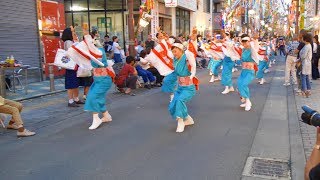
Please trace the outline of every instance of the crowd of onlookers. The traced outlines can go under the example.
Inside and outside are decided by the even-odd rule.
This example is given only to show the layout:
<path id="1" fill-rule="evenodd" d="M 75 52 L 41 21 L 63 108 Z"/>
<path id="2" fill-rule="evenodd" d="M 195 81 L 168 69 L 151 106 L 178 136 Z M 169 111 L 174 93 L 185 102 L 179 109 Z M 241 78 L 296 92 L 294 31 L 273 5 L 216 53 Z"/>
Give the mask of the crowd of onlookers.
<path id="1" fill-rule="evenodd" d="M 319 77 L 319 69 L 318 64 L 319 65 L 320 52 L 318 35 L 313 35 L 305 30 L 301 30 L 299 35 L 294 35 L 292 39 L 286 44 L 283 38 L 279 43 L 279 50 L 280 54 L 283 50 L 283 55 L 286 55 L 285 81 L 284 86 L 288 86 L 291 85 L 290 77 L 292 77 L 292 84 L 297 85 L 296 91 L 297 95 L 300 95 L 304 97 L 309 97 L 311 94 L 311 79 L 316 81 Z"/>

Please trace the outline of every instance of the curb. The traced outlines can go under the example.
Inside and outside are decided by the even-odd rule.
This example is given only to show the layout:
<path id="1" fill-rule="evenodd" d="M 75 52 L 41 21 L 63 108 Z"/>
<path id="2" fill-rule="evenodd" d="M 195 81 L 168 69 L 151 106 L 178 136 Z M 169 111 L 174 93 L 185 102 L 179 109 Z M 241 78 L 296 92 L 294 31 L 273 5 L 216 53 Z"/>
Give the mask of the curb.
<path id="1" fill-rule="evenodd" d="M 34 96 L 22 98 L 11 99 L 14 101 L 19 101 L 17 102 L 21 101 L 33 99 L 46 96 L 52 95 L 68 91 L 65 89 L 64 90 L 60 90 L 52 92 L 39 94 Z"/>
<path id="2" fill-rule="evenodd" d="M 290 157 L 289 130 L 288 123 L 288 110 L 287 89 L 279 88 L 280 84 L 283 82 L 284 74 L 281 69 L 284 67 L 284 63 L 281 61 L 274 70 L 274 74 L 271 81 L 271 84 L 263 110 L 262 110 L 258 126 L 256 132 L 247 161 L 244 167 L 241 179 L 245 180 L 258 179 L 274 179 L 279 176 L 280 177 L 276 179 L 290 179 L 290 163 L 289 165 Z M 265 167 L 262 174 L 253 174 L 254 170 L 260 170 L 261 166 L 246 166 L 249 162 L 250 158 L 267 160 L 271 160 L 263 166 L 267 166 Z M 278 162 L 284 162 L 284 169 L 275 170 L 274 167 L 276 167 Z M 245 174 L 249 170 L 245 168 L 249 168 L 251 174 Z M 279 174 L 278 172 L 283 172 Z"/>
<path id="3" fill-rule="evenodd" d="M 304 179 L 304 169 L 305 163 L 306 161 L 304 148 L 300 130 L 298 114 L 296 106 L 296 100 L 294 94 L 293 87 L 291 88 L 287 88 L 287 92 L 288 114 L 288 118 L 289 134 L 290 154 L 290 158 L 291 176 L 292 180 L 299 180 Z"/>

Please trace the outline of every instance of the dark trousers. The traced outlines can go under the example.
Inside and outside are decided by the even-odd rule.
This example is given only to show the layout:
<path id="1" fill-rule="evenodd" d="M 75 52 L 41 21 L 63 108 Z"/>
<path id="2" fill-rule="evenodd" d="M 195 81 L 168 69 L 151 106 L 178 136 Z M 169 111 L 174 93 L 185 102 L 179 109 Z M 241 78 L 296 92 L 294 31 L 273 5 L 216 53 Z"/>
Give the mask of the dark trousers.
<path id="1" fill-rule="evenodd" d="M 280 57 L 282 53 L 284 55 L 282 56 L 286 56 L 285 47 L 286 46 L 281 46 L 280 45 L 279 50 Z"/>
<path id="2" fill-rule="evenodd" d="M 296 73 L 297 79 L 298 89 L 299 89 L 303 88 L 301 86 L 301 79 L 302 65 L 298 66 L 297 65 L 297 69 Z"/>
<path id="3" fill-rule="evenodd" d="M 315 80 L 319 78 L 320 77 L 318 67 L 319 58 L 316 57 L 316 55 L 313 55 L 312 62 L 312 79 Z"/>
<path id="4" fill-rule="evenodd" d="M 164 76 L 161 76 L 157 69 L 153 67 L 152 67 L 148 69 L 147 70 L 153 74 L 153 76 L 157 77 L 156 78 L 156 82 L 157 84 L 162 83 Z"/>
<path id="5" fill-rule="evenodd" d="M 125 82 L 125 86 L 128 88 L 132 89 L 136 89 L 136 85 L 138 77 L 139 76 L 131 76 L 127 78 Z"/>

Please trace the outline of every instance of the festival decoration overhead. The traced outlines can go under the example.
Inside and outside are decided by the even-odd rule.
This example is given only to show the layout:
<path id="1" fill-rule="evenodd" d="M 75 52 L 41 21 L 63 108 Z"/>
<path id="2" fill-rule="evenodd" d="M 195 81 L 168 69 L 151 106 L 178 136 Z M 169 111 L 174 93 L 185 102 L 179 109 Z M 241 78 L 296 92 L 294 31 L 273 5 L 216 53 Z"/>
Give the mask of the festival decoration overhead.
<path id="1" fill-rule="evenodd" d="M 142 32 L 144 28 L 148 26 L 151 19 L 152 19 L 151 12 L 151 11 L 154 7 L 154 0 L 142 0 L 139 11 L 139 20 L 138 22 L 136 31 L 135 36 L 139 35 L 137 34 L 141 32 Z"/>

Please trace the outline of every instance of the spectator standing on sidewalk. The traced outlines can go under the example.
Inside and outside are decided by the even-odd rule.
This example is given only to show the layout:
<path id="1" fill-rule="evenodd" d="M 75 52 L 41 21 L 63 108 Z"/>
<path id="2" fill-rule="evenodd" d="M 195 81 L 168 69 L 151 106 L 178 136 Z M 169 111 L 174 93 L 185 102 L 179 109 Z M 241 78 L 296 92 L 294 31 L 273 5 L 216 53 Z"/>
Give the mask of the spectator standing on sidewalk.
<path id="1" fill-rule="evenodd" d="M 297 62 L 296 65 L 296 71 L 297 81 L 298 87 L 295 89 L 296 93 L 300 94 L 301 92 L 301 73 L 302 67 L 300 62 Z M 302 29 L 299 34 L 299 44 L 298 48 L 295 51 L 295 52 L 297 55 L 297 60 L 301 59 L 300 58 L 300 54 L 299 54 L 301 49 L 305 46 L 305 43 L 301 40 L 303 39 L 303 35 L 307 33 L 307 31 L 303 29 Z"/>
<path id="2" fill-rule="evenodd" d="M 303 35 L 303 41 L 305 44 L 305 45 L 299 54 L 300 54 L 300 59 L 302 67 L 301 76 L 301 89 L 303 93 L 306 97 L 309 97 L 311 95 L 310 90 L 311 90 L 310 77 L 312 73 L 311 63 L 312 59 L 312 48 L 311 44 L 312 42 L 312 38 L 311 34 L 307 33 L 308 34 Z"/>
<path id="3" fill-rule="evenodd" d="M 318 35 L 315 35 L 313 38 L 313 47 L 312 64 L 312 79 L 315 80 L 319 78 L 319 74 L 318 65 L 320 52 L 319 43 Z"/>
<path id="4" fill-rule="evenodd" d="M 292 41 L 289 42 L 287 48 L 287 53 L 288 55 L 286 59 L 285 76 L 285 83 L 282 85 L 287 86 L 291 85 L 290 84 L 290 75 L 291 75 L 293 80 L 293 84 L 297 84 L 296 69 L 297 52 L 296 54 L 295 51 L 298 47 L 299 46 L 298 37 L 296 36 L 294 36 Z"/>
<path id="5" fill-rule="evenodd" d="M 316 141 L 316 142 L 312 152 L 306 164 L 305 169 L 305 180 L 319 180 L 320 178 L 320 128 L 318 127 L 317 126 Z"/>
<path id="6" fill-rule="evenodd" d="M 113 36 L 113 48 L 114 58 L 114 62 L 117 63 L 122 62 L 121 55 L 121 51 L 120 53 L 121 48 L 119 44 L 118 45 L 118 40 L 119 40 L 117 36 Z"/>
<path id="7" fill-rule="evenodd" d="M 1 96 L 0 97 L 0 113 L 9 114 L 13 117 L 12 118 L 9 122 L 7 126 L 7 129 L 19 130 L 17 132 L 17 136 L 19 137 L 23 137 L 32 136 L 36 134 L 37 133 L 28 130 L 24 128 L 22 119 L 21 118 L 21 114 L 23 107 L 21 103 L 14 101 L 9 100 L 4 98 Z"/>
<path id="8" fill-rule="evenodd" d="M 77 76 L 77 71 L 75 70 L 70 70 L 66 69 L 65 80 L 65 89 L 67 89 L 68 97 L 69 98 L 68 103 L 68 107 L 79 107 L 78 103 L 79 104 L 84 104 L 83 102 L 79 100 L 79 79 Z M 66 51 L 72 46 L 73 42 L 73 33 L 71 29 L 72 28 L 67 28 L 63 31 L 62 36 L 62 38 L 61 38 L 64 42 L 64 48 Z"/>

